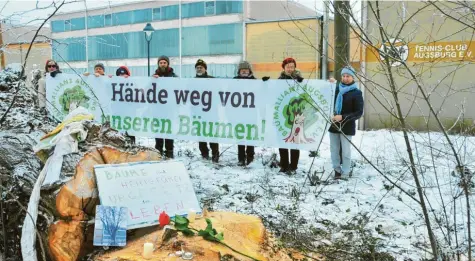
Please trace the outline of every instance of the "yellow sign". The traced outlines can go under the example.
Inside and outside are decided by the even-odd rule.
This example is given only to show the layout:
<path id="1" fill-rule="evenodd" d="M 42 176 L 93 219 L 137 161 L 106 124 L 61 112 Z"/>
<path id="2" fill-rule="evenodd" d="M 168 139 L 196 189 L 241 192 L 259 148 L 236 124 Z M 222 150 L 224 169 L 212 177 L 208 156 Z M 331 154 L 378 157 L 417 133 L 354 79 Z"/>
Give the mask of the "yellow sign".
<path id="1" fill-rule="evenodd" d="M 396 55 L 402 60 L 408 62 L 437 62 L 441 61 L 445 62 L 464 61 L 475 61 L 475 42 L 463 41 L 444 42 L 422 43 L 414 43 L 402 44 L 398 40 L 394 45 L 395 50 L 391 50 L 389 43 L 386 43 L 377 49 L 371 47 L 367 48 L 366 62 L 378 62 L 382 60 L 386 57 L 395 57 Z M 392 63 L 393 66 L 400 64 L 398 63 Z"/>

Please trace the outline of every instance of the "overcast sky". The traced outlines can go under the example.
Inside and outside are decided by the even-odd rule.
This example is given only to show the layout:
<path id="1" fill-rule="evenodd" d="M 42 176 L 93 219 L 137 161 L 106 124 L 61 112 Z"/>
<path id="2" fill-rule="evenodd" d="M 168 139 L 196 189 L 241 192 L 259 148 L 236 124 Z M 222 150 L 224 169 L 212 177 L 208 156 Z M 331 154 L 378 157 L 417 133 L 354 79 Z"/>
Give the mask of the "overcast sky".
<path id="1" fill-rule="evenodd" d="M 0 19 L 7 19 L 15 24 L 39 24 L 53 12 L 54 8 L 51 5 L 53 1 L 51 0 L 40 0 L 36 1 L 26 0 L 9 0 L 11 1 L 0 0 Z M 92 8 L 103 7 L 111 5 L 116 5 L 122 3 L 137 2 L 137 0 L 94 0 L 92 1 L 66 0 L 68 3 L 61 8 L 61 12 L 67 12 L 79 10 L 84 10 L 87 4 L 87 8 Z M 318 12 L 323 12 L 323 0 L 292 0 L 298 2 Z M 355 12 L 358 12 L 360 8 L 360 4 L 359 0 L 351 0 L 351 4 Z M 56 4 L 61 2 L 56 0 Z"/>

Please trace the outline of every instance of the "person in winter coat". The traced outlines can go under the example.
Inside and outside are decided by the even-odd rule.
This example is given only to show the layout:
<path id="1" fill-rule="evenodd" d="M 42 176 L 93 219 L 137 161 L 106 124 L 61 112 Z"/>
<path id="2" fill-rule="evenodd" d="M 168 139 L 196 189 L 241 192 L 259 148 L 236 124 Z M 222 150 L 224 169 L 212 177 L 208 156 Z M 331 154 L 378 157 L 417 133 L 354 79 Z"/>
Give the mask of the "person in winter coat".
<path id="1" fill-rule="evenodd" d="M 248 165 L 253 162 L 255 153 L 254 146 L 252 146 L 238 145 L 238 157 L 239 165 L 242 166 Z M 253 74 L 252 67 L 250 63 L 246 61 L 241 61 L 238 66 L 237 75 L 232 79 L 257 79 Z M 261 79 L 264 81 L 266 81 L 270 78 L 266 76 Z"/>
<path id="2" fill-rule="evenodd" d="M 280 162 L 280 172 L 294 172 L 297 170 L 300 153 L 300 151 L 294 149 L 290 150 L 290 163 L 289 160 L 289 150 L 284 148 L 279 148 Z M 291 58 L 286 58 L 282 63 L 282 68 L 283 70 L 280 75 L 278 79 L 295 80 L 300 83 L 305 79 L 301 75 L 300 71 L 296 69 L 297 65 L 295 59 Z"/>
<path id="3" fill-rule="evenodd" d="M 105 76 L 105 68 L 103 64 L 101 63 L 99 63 L 94 66 L 94 74 L 96 77 Z M 91 75 L 90 74 L 89 72 L 86 72 L 82 75 L 87 76 Z"/>
<path id="4" fill-rule="evenodd" d="M 158 68 L 153 76 L 154 78 L 165 77 L 178 77 L 174 72 L 173 68 L 170 67 L 170 61 L 168 57 L 166 56 L 160 56 L 158 59 Z M 174 141 L 171 139 L 167 139 L 155 138 L 156 142 L 155 147 L 163 156 L 163 147 L 165 144 L 166 153 L 165 157 L 169 158 L 173 158 L 174 156 L 173 149 L 174 151 Z"/>
<path id="5" fill-rule="evenodd" d="M 46 113 L 46 85 L 45 76 L 38 80 L 38 104 L 41 112 Z M 44 76 L 49 72 L 50 76 L 54 78 L 59 73 L 61 73 L 59 66 L 56 61 L 50 59 L 46 61 L 45 67 Z"/>
<path id="6" fill-rule="evenodd" d="M 201 59 L 198 59 L 195 65 L 196 74 L 195 78 L 214 78 L 214 77 L 208 74 L 207 71 L 207 65 L 205 61 Z M 220 153 L 219 152 L 219 144 L 217 143 L 209 143 L 212 153 L 212 161 L 217 163 L 219 160 Z M 203 158 L 205 159 L 209 159 L 209 151 L 208 144 L 205 142 L 199 142 L 199 149 Z"/>
<path id="7" fill-rule="evenodd" d="M 350 142 L 356 131 L 356 125 L 355 121 L 363 115 L 364 103 L 362 93 L 355 82 L 355 70 L 351 67 L 342 68 L 341 75 L 341 82 L 337 86 L 335 92 L 335 103 L 333 122 L 329 129 L 330 143 L 330 147 L 332 164 L 335 174 L 335 179 L 339 179 L 343 176 L 349 176 L 351 173 L 351 146 Z M 335 82 L 335 79 L 331 78 L 329 82 Z"/>
<path id="8" fill-rule="evenodd" d="M 130 71 L 127 66 L 120 66 L 116 71 L 116 76 L 127 78 L 132 75 L 131 74 Z M 128 135 L 127 131 L 125 134 L 125 135 L 131 139 L 133 145 L 134 144 L 136 143 L 136 137 L 134 136 Z M 96 67 L 95 70 L 96 72 Z"/>

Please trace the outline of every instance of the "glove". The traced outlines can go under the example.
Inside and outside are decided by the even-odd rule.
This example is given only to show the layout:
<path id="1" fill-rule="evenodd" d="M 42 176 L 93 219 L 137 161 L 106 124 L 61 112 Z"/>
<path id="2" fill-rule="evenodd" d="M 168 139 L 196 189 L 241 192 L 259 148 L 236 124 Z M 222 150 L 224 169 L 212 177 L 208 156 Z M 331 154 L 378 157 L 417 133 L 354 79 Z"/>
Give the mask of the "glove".
<path id="1" fill-rule="evenodd" d="M 269 76 L 265 76 L 261 78 L 263 79 L 261 80 L 266 81 L 270 79 L 270 77 Z"/>
<path id="2" fill-rule="evenodd" d="M 296 79 L 298 83 L 299 81 L 299 83 L 303 82 L 304 78 L 300 76 L 299 75 Z"/>

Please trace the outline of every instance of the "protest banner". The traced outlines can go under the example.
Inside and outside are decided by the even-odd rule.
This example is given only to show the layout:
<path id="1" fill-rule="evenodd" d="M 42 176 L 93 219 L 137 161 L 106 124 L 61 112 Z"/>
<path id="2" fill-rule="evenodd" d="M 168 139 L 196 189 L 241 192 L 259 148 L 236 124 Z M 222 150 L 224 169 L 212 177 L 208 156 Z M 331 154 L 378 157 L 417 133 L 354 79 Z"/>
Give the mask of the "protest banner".
<path id="1" fill-rule="evenodd" d="M 82 78 L 76 75 L 61 74 L 53 78 L 47 77 L 47 97 L 53 106 L 50 110 L 56 118 L 61 119 L 68 111 L 69 104 L 74 103 L 84 105 L 96 115 L 96 120 L 104 122 L 109 121 L 114 129 L 139 137 L 152 137 L 236 144 L 297 149 L 315 149 L 328 127 L 328 118 L 332 116 L 334 85 L 322 80 L 310 80 L 299 83 L 293 80 L 270 80 L 265 82 L 258 80 L 210 79 L 193 79 L 134 77 L 125 78 L 117 77 L 97 77 L 91 76 Z"/>
<path id="2" fill-rule="evenodd" d="M 127 220 L 127 229 L 133 229 L 158 224 L 158 217 L 163 210 L 170 216 L 188 214 L 191 210 L 197 213 L 201 213 L 201 210 L 190 179 L 185 167 L 182 162 L 176 161 L 167 161 L 165 162 L 143 162 L 103 165 L 98 165 L 94 166 L 101 205 L 108 206 L 126 207 L 128 211 Z"/>

